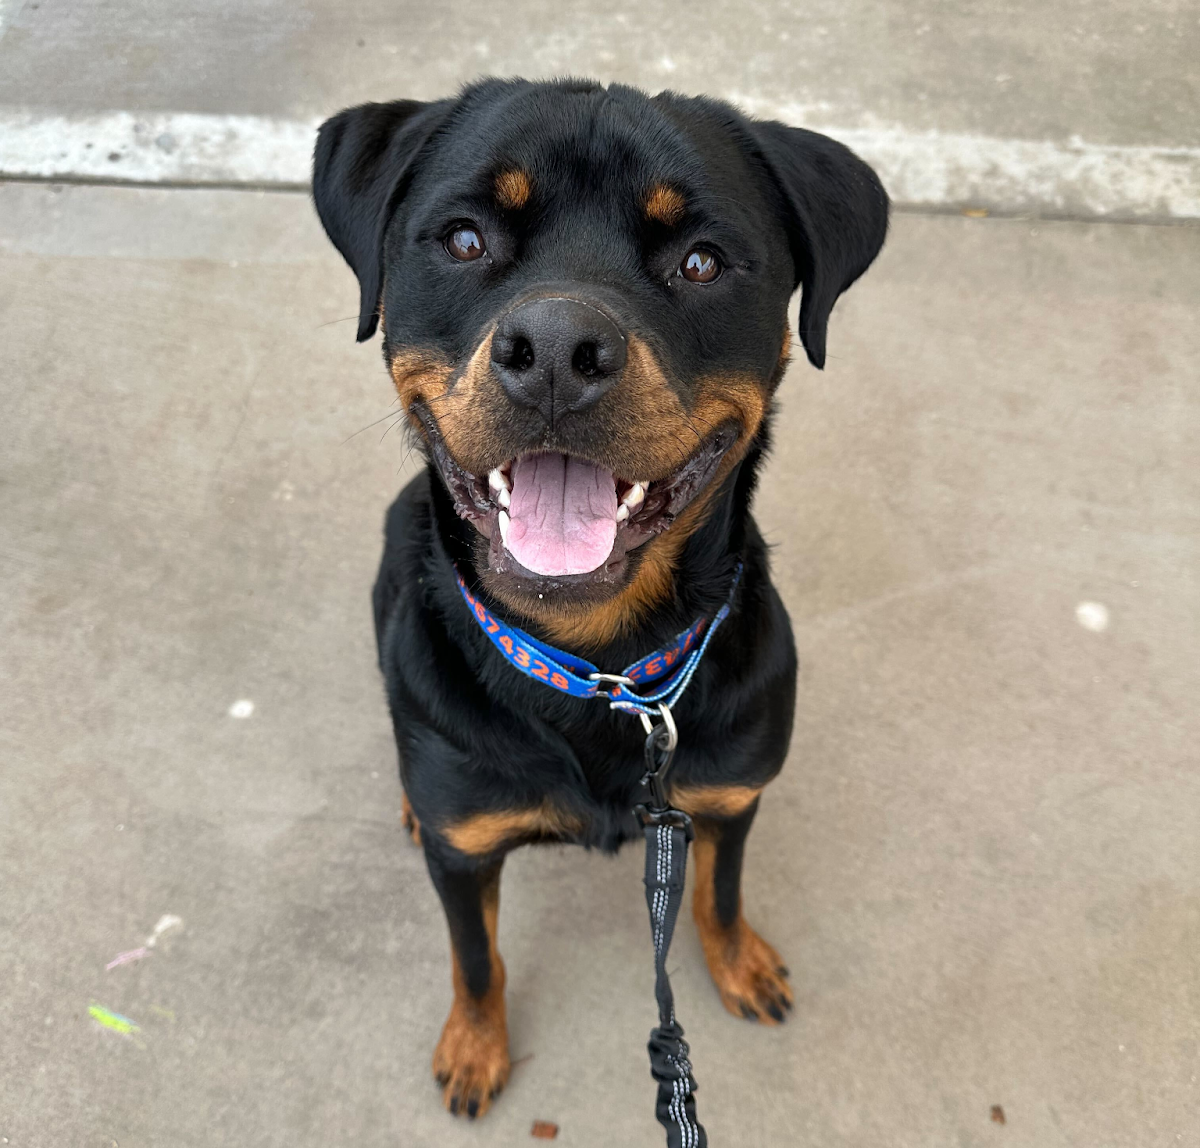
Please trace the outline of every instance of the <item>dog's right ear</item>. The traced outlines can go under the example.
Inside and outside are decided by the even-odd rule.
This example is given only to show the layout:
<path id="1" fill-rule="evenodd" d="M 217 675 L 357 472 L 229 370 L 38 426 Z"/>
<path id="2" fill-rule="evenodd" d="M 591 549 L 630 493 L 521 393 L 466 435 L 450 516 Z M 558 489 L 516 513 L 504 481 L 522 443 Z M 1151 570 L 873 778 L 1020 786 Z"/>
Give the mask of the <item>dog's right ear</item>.
<path id="1" fill-rule="evenodd" d="M 313 164 L 313 195 L 317 212 L 328 235 L 356 275 L 360 285 L 360 311 L 357 338 L 360 342 L 370 338 L 377 328 L 382 284 L 383 238 L 389 219 L 412 179 L 416 158 L 447 116 L 454 102 L 447 100 L 432 103 L 404 100 L 384 104 L 370 103 L 342 111 L 320 126 Z"/>

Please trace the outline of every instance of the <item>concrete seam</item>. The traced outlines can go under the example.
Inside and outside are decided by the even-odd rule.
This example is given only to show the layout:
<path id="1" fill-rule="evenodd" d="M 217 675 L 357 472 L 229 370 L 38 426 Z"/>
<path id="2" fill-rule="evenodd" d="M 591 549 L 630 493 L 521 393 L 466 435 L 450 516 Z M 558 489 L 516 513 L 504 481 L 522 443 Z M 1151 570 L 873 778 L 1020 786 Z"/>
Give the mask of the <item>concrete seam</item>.
<path id="1" fill-rule="evenodd" d="M 898 207 L 921 210 L 975 207 L 999 214 L 1156 222 L 1200 219 L 1200 148 L 1113 145 L 1009 139 L 882 126 L 846 128 L 812 124 L 804 106 L 770 106 L 746 97 L 738 101 L 756 114 L 803 122 L 845 143 L 876 168 Z M 191 187 L 224 187 L 298 191 L 307 189 L 316 121 L 241 115 L 113 112 L 76 116 L 0 107 L 0 178 Z"/>

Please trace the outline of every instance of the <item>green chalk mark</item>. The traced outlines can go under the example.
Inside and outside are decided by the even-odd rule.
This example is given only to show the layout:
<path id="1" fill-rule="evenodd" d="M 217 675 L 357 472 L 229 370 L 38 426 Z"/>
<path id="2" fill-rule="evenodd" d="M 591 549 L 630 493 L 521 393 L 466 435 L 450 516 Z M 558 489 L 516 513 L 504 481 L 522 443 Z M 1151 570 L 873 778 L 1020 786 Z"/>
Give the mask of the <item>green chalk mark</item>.
<path id="1" fill-rule="evenodd" d="M 140 1031 L 139 1026 L 129 1018 L 113 1012 L 97 1004 L 92 1004 L 89 1008 L 89 1014 L 101 1025 L 113 1031 L 123 1034 L 130 1034 Z"/>

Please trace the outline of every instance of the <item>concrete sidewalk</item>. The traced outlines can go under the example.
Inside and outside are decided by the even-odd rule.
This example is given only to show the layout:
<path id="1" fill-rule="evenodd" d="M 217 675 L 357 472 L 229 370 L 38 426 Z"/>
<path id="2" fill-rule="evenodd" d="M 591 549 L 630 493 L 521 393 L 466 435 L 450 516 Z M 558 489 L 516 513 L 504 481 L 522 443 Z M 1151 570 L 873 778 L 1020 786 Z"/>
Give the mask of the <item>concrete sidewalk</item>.
<path id="1" fill-rule="evenodd" d="M 400 832 L 394 747 L 373 660 L 368 601 L 384 507 L 413 466 L 399 433 L 383 434 L 391 396 L 376 345 L 353 345 L 354 285 L 301 196 L 0 184 L 0 864 L 0 1135 L 15 1146 L 438 1146 L 527 1144 L 534 1119 L 558 1122 L 563 1146 L 658 1145 L 643 1044 L 653 1021 L 651 953 L 636 850 L 611 861 L 568 850 L 525 850 L 507 866 L 501 917 L 516 1070 L 509 1091 L 478 1127 L 443 1113 L 428 1061 L 450 999 L 444 924 L 420 857 Z M 789 959 L 798 996 L 793 1022 L 766 1032 L 727 1016 L 708 980 L 690 919 L 679 925 L 674 978 L 701 1085 L 698 1104 L 714 1145 L 1138 1147 L 1196 1143 L 1200 1092 L 1200 782 L 1196 699 L 1200 686 L 1200 396 L 1200 229 L 899 216 L 880 262 L 835 311 L 827 372 L 792 366 L 758 506 L 802 656 L 801 699 L 790 764 L 766 797 L 748 857 L 747 914 Z M 104 971 L 115 955 L 143 944 L 163 913 L 183 918 L 143 960 Z M 88 1018 L 92 1002 L 133 1018 L 141 1031 L 124 1038 Z"/>
<path id="2" fill-rule="evenodd" d="M 833 133 L 878 167 L 896 203 L 1085 218 L 1198 218 L 1200 211 L 1200 11 L 1190 0 L 1067 0 L 945 4 L 934 0 L 881 4 L 860 0 L 707 0 L 612 0 L 601 5 L 546 0 L 448 0 L 438 4 L 371 0 L 345 5 L 322 0 L 213 0 L 202 5 L 159 0 L 0 1 L 0 174 L 153 182 L 291 184 L 306 180 L 314 123 L 349 104 L 402 97 L 439 98 L 482 74 L 542 77 L 567 74 L 731 98 L 749 111 Z"/>

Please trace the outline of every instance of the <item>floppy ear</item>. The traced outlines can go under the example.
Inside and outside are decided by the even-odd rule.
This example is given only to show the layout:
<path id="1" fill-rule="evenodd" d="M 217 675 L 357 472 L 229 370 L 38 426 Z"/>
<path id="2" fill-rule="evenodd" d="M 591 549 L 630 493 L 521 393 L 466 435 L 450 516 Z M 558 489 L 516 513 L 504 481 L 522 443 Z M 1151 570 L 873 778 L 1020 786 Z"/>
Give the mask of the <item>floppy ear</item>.
<path id="1" fill-rule="evenodd" d="M 885 240 L 888 218 L 888 197 L 874 171 L 845 146 L 825 136 L 772 121 L 753 122 L 750 129 L 784 197 L 788 211 L 787 223 L 798 285 L 803 285 L 798 330 L 810 361 L 818 368 L 824 367 L 828 318 L 838 297 L 869 267 Z"/>
<path id="2" fill-rule="evenodd" d="M 318 214 L 326 232 L 359 279 L 361 298 L 357 340 L 362 342 L 376 332 L 382 280 L 383 238 L 388 221 L 411 180 L 417 156 L 448 114 L 452 101 L 429 103 L 404 100 L 384 104 L 370 103 L 342 111 L 324 123 L 318 132 L 313 169 L 313 197 Z"/>

